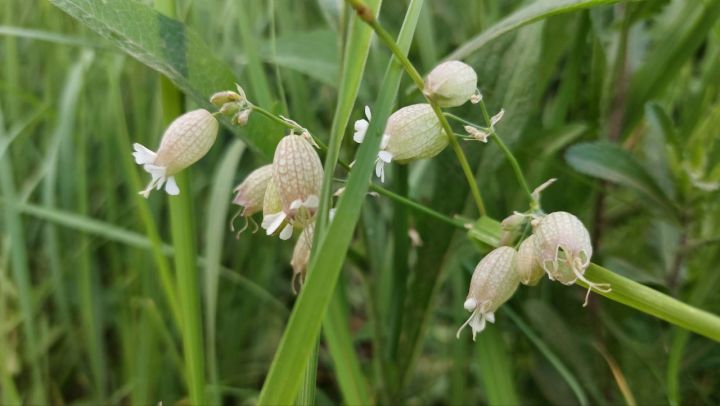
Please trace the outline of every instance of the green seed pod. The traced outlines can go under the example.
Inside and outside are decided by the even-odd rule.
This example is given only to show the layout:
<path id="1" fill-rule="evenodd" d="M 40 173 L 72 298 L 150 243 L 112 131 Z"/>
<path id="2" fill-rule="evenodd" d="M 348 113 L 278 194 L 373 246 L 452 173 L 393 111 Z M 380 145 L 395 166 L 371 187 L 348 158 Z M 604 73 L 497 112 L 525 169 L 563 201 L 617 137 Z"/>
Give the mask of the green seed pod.
<path id="1" fill-rule="evenodd" d="M 468 65 L 459 61 L 447 61 L 435 67 L 428 75 L 425 81 L 424 94 L 435 101 L 442 107 L 453 107 L 462 105 L 470 99 L 476 91 L 477 87 L 477 73 Z"/>
<path id="2" fill-rule="evenodd" d="M 545 273 L 543 269 L 540 265 L 535 256 L 535 236 L 531 235 L 520 244 L 516 258 L 516 269 L 521 283 L 528 286 L 533 286 L 537 284 L 544 275 Z"/>
<path id="3" fill-rule="evenodd" d="M 234 189 L 235 195 L 232 203 L 243 207 L 242 215 L 247 217 L 263 210 L 263 201 L 267 188 L 272 176 L 272 165 L 265 165 L 253 171 Z"/>
<path id="4" fill-rule="evenodd" d="M 138 143 L 133 144 L 135 161 L 151 174 L 152 180 L 140 194 L 147 198 L 154 187 L 160 189 L 164 183 L 166 192 L 171 195 L 176 195 L 180 193 L 173 175 L 184 169 L 203 157 L 209 150 L 215 141 L 219 126 L 218 122 L 211 113 L 203 109 L 199 109 L 184 114 L 172 122 L 166 130 L 163 136 L 157 153 L 150 150 Z"/>
<path id="5" fill-rule="evenodd" d="M 458 338 L 463 328 L 469 324 L 472 330 L 474 341 L 477 334 L 485 328 L 486 321 L 494 323 L 494 312 L 513 295 L 519 283 L 518 275 L 515 269 L 515 265 L 517 252 L 511 247 L 500 247 L 493 250 L 481 260 L 475 269 L 471 281 L 468 295 L 463 307 L 472 313 L 468 319 L 459 329 L 457 333 Z"/>
<path id="6" fill-rule="evenodd" d="M 609 284 L 596 284 L 589 281 L 583 276 L 590 263 L 593 251 L 589 233 L 580 220 L 572 214 L 565 212 L 553 212 L 540 220 L 535 230 L 535 255 L 540 265 L 545 271 L 551 280 L 556 280 L 566 285 L 572 285 L 579 279 L 588 284 L 589 288 L 586 296 L 585 305 L 591 288 L 595 288 L 600 291 L 609 292 Z"/>

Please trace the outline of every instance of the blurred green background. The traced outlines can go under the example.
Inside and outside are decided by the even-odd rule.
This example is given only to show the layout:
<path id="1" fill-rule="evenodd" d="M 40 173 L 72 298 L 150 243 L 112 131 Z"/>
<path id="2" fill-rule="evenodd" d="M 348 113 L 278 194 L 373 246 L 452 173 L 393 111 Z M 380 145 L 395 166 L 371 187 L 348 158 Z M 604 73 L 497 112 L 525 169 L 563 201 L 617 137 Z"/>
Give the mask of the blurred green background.
<path id="1" fill-rule="evenodd" d="M 179 0 L 174 11 L 187 28 L 168 23 L 167 32 L 145 24 L 157 20 L 149 2 L 57 0 L 65 12 L 89 3 L 101 20 L 113 18 L 141 42 L 125 41 L 122 47 L 151 67 L 139 62 L 117 48 L 123 33 L 109 30 L 103 38 L 47 1 L 3 0 L 0 8 L 0 387 L 2 404 L 147 404 L 188 402 L 181 329 L 171 303 L 188 293 L 175 287 L 176 269 L 172 258 L 188 248 L 172 243 L 168 198 L 158 192 L 146 201 L 136 194 L 148 179 L 131 159 L 131 144 L 157 145 L 170 113 L 161 96 L 161 72 L 190 77 L 178 107 L 183 111 L 194 108 L 213 91 L 226 90 L 234 77 L 256 104 L 291 117 L 325 141 L 333 118 L 342 50 L 350 15 L 342 1 Z M 532 187 L 554 176 L 560 180 L 543 194 L 543 209 L 573 211 L 590 228 L 596 248 L 593 262 L 713 313 L 720 313 L 720 196 L 720 1 L 539 1 L 427 0 L 420 18 L 409 57 L 424 74 L 451 53 L 474 67 L 490 112 L 507 111 L 497 130 L 518 157 Z M 582 309 L 583 289 L 543 281 L 537 288 L 521 288 L 476 342 L 454 333 L 467 316 L 462 306 L 471 272 L 481 255 L 464 234 L 412 211 L 407 223 L 420 234 L 422 246 L 409 245 L 406 229 L 393 230 L 396 205 L 384 198 L 369 197 L 331 307 L 347 335 L 374 399 L 380 403 L 425 404 L 720 404 L 720 345 L 598 296 Z M 259 118 L 241 130 L 224 129 L 208 155 L 189 170 L 191 215 L 187 220 L 196 253 L 208 398 L 226 404 L 254 403 L 295 299 L 290 289 L 292 244 L 249 231 L 236 238 L 227 224 L 237 208 L 230 205 L 232 188 L 257 166 L 267 163 L 284 129 Z M 409 197 L 450 216 L 464 212 L 469 197 L 459 168 L 450 150 L 437 158 L 390 170 L 388 187 L 394 189 L 393 178 L 407 176 Z M 463 143 L 492 216 L 500 220 L 526 203 L 509 167 L 494 144 Z M 337 381 L 347 366 L 334 360 L 321 339 L 317 383 L 319 404 L 348 403 Z M 362 118 L 362 107 L 375 99 L 390 52 L 374 40 L 352 120 Z M 516 16 L 525 23 L 533 8 L 565 4 L 560 13 L 497 36 L 475 37 Z M 407 301 L 398 305 L 390 288 L 398 251 L 404 252 L 409 273 Z M 379 19 L 393 35 L 400 28 L 407 2 L 385 0 Z M 197 65 L 173 66 L 177 32 L 185 32 Z M 396 349 L 387 343 L 397 305 L 406 317 Z M 400 88 L 398 106 L 422 100 L 406 78 Z M 478 108 L 468 105 L 452 112 L 480 123 Z M 356 146 L 346 140 L 340 157 L 351 162 Z M 128 14 L 101 11 L 106 7 L 124 9 Z M 150 43 L 157 54 L 143 54 Z"/>

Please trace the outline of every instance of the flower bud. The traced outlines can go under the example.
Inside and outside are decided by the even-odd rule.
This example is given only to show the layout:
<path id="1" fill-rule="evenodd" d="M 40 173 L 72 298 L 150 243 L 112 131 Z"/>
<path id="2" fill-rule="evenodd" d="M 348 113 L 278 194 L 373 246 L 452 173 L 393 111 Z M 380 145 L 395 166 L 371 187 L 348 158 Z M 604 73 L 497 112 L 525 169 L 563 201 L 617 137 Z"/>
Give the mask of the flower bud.
<path id="1" fill-rule="evenodd" d="M 441 152 L 448 145 L 448 137 L 442 129 L 440 122 L 431 106 L 427 104 L 416 104 L 401 108 L 392 114 L 387 122 L 376 166 L 376 174 L 384 181 L 384 164 L 394 161 L 402 164 L 421 159 L 432 158 Z"/>
<path id="2" fill-rule="evenodd" d="M 468 65 L 459 61 L 447 61 L 435 67 L 428 75 L 425 81 L 424 94 L 435 101 L 442 107 L 453 107 L 462 105 L 471 98 L 476 91 L 477 87 L 477 76 L 475 71 Z"/>
<path id="3" fill-rule="evenodd" d="M 295 245 L 290 263 L 293 269 L 292 288 L 294 293 L 298 293 L 295 284 L 296 279 L 299 279 L 300 285 L 302 286 L 306 275 L 306 271 L 310 258 L 314 229 L 314 222 L 305 228 L 301 233 Z"/>
<path id="4" fill-rule="evenodd" d="M 533 286 L 537 284 L 543 276 L 545 272 L 535 257 L 535 236 L 531 235 L 520 244 L 516 258 L 516 269 L 521 283 L 528 286 Z"/>
<path id="5" fill-rule="evenodd" d="M 535 230 L 535 255 L 540 265 L 545 271 L 551 280 L 556 280 L 566 285 L 573 285 L 578 278 L 589 286 L 584 305 L 586 306 L 590 291 L 593 287 L 602 292 L 610 292 L 609 284 L 596 284 L 587 280 L 583 275 L 590 263 L 593 251 L 588 231 L 577 217 L 567 212 L 553 212 L 540 220 Z"/>
<path id="6" fill-rule="evenodd" d="M 218 122 L 211 113 L 203 109 L 199 109 L 184 114 L 173 121 L 166 130 L 162 138 L 157 152 L 152 151 L 138 143 L 133 144 L 135 161 L 151 174 L 152 179 L 145 189 L 139 193 L 147 198 L 152 189 L 160 189 L 165 183 L 165 191 L 171 195 L 176 195 L 180 192 L 173 175 L 194 163 L 207 153 L 215 141 L 219 126 Z"/>
<path id="7" fill-rule="evenodd" d="M 253 171 L 234 189 L 235 195 L 232 203 L 243 207 L 242 215 L 248 217 L 262 210 L 265 193 L 272 176 L 272 165 L 265 165 Z"/>
<path id="8" fill-rule="evenodd" d="M 264 213 L 263 228 L 267 229 L 268 234 L 272 234 L 281 223 L 278 216 L 288 220 L 288 222 L 301 228 L 310 224 L 319 204 L 319 197 L 323 176 L 323 169 L 319 157 L 306 137 L 300 135 L 290 134 L 280 141 L 275 152 L 272 167 L 273 167 L 272 182 L 276 187 L 280 208 L 279 212 Z M 268 215 L 274 219 L 267 219 Z M 265 227 L 266 223 L 270 228 Z"/>
<path id="9" fill-rule="evenodd" d="M 242 100 L 241 96 L 237 93 L 233 91 L 222 91 L 216 93 L 211 96 L 210 101 L 213 105 L 218 106 L 222 106 L 227 103 L 233 102 L 237 102 Z"/>
<path id="10" fill-rule="evenodd" d="M 469 324 L 472 330 L 474 341 L 477 334 L 485 328 L 486 320 L 494 324 L 494 312 L 513 295 L 519 283 L 518 275 L 515 269 L 516 253 L 515 249 L 511 247 L 500 247 L 493 250 L 481 260 L 475 269 L 471 281 L 468 295 L 463 307 L 472 313 L 468 319 L 459 329 L 457 334 L 458 339 L 463 328 Z"/>
<path id="11" fill-rule="evenodd" d="M 243 126 L 247 125 L 252 109 L 248 108 L 238 112 L 233 118 L 232 123 L 239 126 Z"/>

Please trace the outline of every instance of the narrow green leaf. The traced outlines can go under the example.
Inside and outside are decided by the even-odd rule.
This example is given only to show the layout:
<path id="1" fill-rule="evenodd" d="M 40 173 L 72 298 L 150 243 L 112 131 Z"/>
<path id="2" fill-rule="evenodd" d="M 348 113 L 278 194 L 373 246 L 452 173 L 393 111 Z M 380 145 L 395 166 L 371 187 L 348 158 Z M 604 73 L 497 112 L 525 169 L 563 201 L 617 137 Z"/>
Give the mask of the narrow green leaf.
<path id="1" fill-rule="evenodd" d="M 518 10 L 497 23 L 478 35 L 467 41 L 452 53 L 444 58 L 448 60 L 453 59 L 463 59 L 485 45 L 504 34 L 518 28 L 536 21 L 555 15 L 618 2 L 620 0 L 538 0 Z"/>
<path id="2" fill-rule="evenodd" d="M 337 207 L 336 215 L 325 236 L 318 245 L 318 252 L 323 253 L 312 258 L 308 271 L 308 277 L 291 315 L 260 395 L 259 403 L 264 405 L 287 404 L 293 401 L 299 387 L 301 375 L 312 350 L 312 346 L 319 335 L 322 320 L 326 312 L 357 223 L 365 196 L 368 190 L 375 159 L 380 146 L 381 133 L 393 105 L 403 69 L 393 58 L 387 68 L 375 106 L 373 117 L 366 136 L 357 153 L 357 159 Z M 407 52 L 412 38 L 423 1 L 415 0 L 410 3 L 399 37 L 400 48 Z M 364 61 L 348 61 L 348 63 L 364 63 Z"/>
<path id="3" fill-rule="evenodd" d="M 487 400 L 490 405 L 516 405 L 520 404 L 515 388 L 513 369 L 508 352 L 507 344 L 503 340 L 499 326 L 489 325 L 478 338 L 476 345 L 477 355 L 480 368 L 480 375 L 484 390 L 487 396 Z"/>
<path id="4" fill-rule="evenodd" d="M 204 279 L 205 319 L 205 329 L 207 336 L 206 349 L 208 364 L 209 385 L 218 384 L 216 350 L 216 333 L 217 301 L 222 255 L 223 241 L 227 234 L 227 214 L 230 203 L 230 198 L 236 169 L 245 148 L 241 141 L 235 140 L 226 150 L 214 176 L 213 186 L 208 201 L 206 213 L 208 217 L 206 221 L 205 234 L 205 254 L 206 262 Z M 213 403 L 220 404 L 219 397 L 211 397 Z"/>
<path id="5" fill-rule="evenodd" d="M 577 144 L 568 149 L 565 156 L 568 163 L 578 171 L 597 178 L 616 183 L 629 188 L 636 192 L 642 197 L 641 201 L 651 207 L 659 209 L 672 216 L 677 217 L 678 210 L 676 206 L 633 155 L 616 145 L 601 141 L 599 142 Z"/>

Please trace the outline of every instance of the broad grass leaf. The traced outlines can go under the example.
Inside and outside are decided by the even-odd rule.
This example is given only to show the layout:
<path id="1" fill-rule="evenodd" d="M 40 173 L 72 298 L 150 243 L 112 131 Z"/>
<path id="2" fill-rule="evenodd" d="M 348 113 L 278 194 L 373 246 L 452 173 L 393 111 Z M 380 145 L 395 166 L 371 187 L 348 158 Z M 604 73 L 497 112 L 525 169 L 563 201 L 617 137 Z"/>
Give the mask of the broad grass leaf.
<path id="1" fill-rule="evenodd" d="M 678 209 L 672 201 L 663 191 L 657 183 L 633 155 L 618 146 L 605 142 L 598 142 L 577 144 L 567 150 L 565 157 L 567 162 L 576 170 L 587 175 L 615 183 L 630 188 L 639 194 L 642 202 L 652 208 L 656 208 L 677 219 Z"/>
<path id="2" fill-rule="evenodd" d="M 201 105 L 209 107 L 208 99 L 211 94 L 221 90 L 234 89 L 236 78 L 231 69 L 214 55 L 199 35 L 182 23 L 166 16 L 139 2 L 115 0 L 98 1 L 90 0 L 50 0 L 53 4 L 113 43 L 117 47 L 142 63 L 166 76 L 180 89 Z M 261 133 L 239 131 L 235 126 L 234 131 L 240 135 L 257 150 L 265 155 L 270 156 L 281 136 L 282 132 Z"/>

